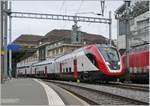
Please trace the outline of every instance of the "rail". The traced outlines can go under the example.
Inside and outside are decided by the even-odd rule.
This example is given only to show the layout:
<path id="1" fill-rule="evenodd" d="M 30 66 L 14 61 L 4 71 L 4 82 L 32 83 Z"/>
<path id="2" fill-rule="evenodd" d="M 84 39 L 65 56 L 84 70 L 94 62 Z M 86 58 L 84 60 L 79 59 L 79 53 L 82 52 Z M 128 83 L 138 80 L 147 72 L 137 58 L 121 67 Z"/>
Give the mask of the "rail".
<path id="1" fill-rule="evenodd" d="M 96 104 L 103 105 L 122 105 L 126 104 L 126 105 L 130 104 L 131 106 L 131 104 L 138 105 L 148 105 L 149 103 L 134 99 L 118 95 L 117 95 L 110 93 L 102 91 L 97 90 L 90 88 L 85 87 L 75 84 L 77 85 L 70 84 L 66 82 L 65 83 L 61 81 L 43 80 L 54 84 L 55 84 L 60 87 L 65 89 L 79 96 L 79 97 L 86 98 L 85 100 L 90 104 L 89 101 Z"/>

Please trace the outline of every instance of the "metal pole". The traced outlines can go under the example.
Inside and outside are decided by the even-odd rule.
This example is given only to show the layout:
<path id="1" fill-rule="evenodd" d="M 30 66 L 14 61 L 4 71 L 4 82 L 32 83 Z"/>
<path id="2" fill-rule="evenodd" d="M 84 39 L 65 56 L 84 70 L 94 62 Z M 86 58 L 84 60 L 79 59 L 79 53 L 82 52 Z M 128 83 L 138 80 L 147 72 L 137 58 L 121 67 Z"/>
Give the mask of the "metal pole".
<path id="1" fill-rule="evenodd" d="M 126 12 L 125 20 L 126 34 L 126 71 L 128 72 L 127 79 L 128 83 L 130 81 L 130 77 L 129 66 L 129 40 L 128 42 L 129 38 L 129 24 L 128 11 L 127 11 L 130 4 L 130 1 L 128 0 L 126 2 L 125 0 Z"/>
<path id="2" fill-rule="evenodd" d="M 109 43 L 111 47 L 111 26 L 112 22 L 111 15 L 111 11 L 109 11 L 109 21 L 110 19 L 109 26 Z"/>
<path id="3" fill-rule="evenodd" d="M 7 71 L 7 13 L 5 12 L 6 13 L 2 13 L 4 14 L 4 18 L 3 22 L 5 23 L 3 23 L 4 27 L 4 78 L 7 79 L 8 75 L 7 77 L 8 74 L 7 73 L 8 69 Z M 8 1 L 5 1 L 4 4 L 4 10 L 7 10 L 8 6 Z"/>
<path id="4" fill-rule="evenodd" d="M 12 67 L 12 52 L 13 51 L 9 50 L 9 76 L 11 79 L 12 75 L 11 77 Z M 12 25 L 11 20 L 12 22 L 11 18 L 12 20 L 11 15 L 9 15 L 9 44 L 11 44 L 11 23 Z M 9 8 L 11 13 L 11 0 L 9 3 Z"/>
<path id="5" fill-rule="evenodd" d="M 3 53 L 2 53 L 4 49 L 3 46 L 3 10 L 4 2 L 2 1 L 0 1 L 1 11 L 0 10 L 1 16 L 0 15 L 1 20 L 0 18 L 1 24 L 0 33 L 1 47 L 1 83 L 5 82 L 3 81 L 4 73 L 4 57 Z"/>

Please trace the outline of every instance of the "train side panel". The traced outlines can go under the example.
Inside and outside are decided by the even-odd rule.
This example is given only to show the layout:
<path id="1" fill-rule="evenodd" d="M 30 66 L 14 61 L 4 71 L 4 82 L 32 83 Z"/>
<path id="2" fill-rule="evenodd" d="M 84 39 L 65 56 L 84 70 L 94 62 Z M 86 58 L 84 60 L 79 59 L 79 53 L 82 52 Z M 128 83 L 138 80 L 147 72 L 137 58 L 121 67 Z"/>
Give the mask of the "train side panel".
<path id="1" fill-rule="evenodd" d="M 129 54 L 129 74 L 127 71 L 126 73 L 129 77 L 132 82 L 141 83 L 149 83 L 149 54 L 148 45 L 141 45 L 141 46 L 134 48 Z M 126 55 L 123 55 L 122 57 L 123 63 L 125 66 L 126 68 Z"/>

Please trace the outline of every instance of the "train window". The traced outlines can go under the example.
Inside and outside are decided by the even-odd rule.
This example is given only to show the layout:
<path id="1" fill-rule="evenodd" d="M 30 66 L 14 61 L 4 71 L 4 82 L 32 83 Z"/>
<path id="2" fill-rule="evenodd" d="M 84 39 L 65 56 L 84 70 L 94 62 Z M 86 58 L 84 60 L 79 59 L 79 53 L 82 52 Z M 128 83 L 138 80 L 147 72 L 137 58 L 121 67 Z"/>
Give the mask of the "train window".
<path id="1" fill-rule="evenodd" d="M 91 54 L 89 53 L 85 55 L 88 57 L 88 58 L 92 63 L 93 64 L 97 67 L 98 67 L 98 65 L 96 61 L 94 56 Z"/>
<path id="2" fill-rule="evenodd" d="M 63 72 L 65 72 L 65 68 L 63 68 Z"/>
<path id="3" fill-rule="evenodd" d="M 119 57 L 116 49 L 112 48 L 101 48 L 103 47 L 99 48 L 100 51 L 105 60 L 106 62 L 107 60 L 107 62 L 111 60 L 112 61 L 119 61 Z"/>
<path id="4" fill-rule="evenodd" d="M 69 72 L 71 72 L 71 67 L 69 67 Z"/>
<path id="5" fill-rule="evenodd" d="M 68 68 L 66 68 L 66 72 L 68 72 Z"/>

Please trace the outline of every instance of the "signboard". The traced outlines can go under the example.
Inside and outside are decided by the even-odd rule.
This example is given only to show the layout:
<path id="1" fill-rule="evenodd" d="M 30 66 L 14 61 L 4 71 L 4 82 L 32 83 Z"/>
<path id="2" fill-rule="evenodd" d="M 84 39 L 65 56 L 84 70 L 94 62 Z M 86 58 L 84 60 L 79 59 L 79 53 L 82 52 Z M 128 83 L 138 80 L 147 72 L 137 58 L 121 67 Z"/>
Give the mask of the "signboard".
<path id="1" fill-rule="evenodd" d="M 7 50 L 17 51 L 21 49 L 22 47 L 22 46 L 18 44 L 12 44 L 14 43 L 10 44 L 7 46 Z"/>

